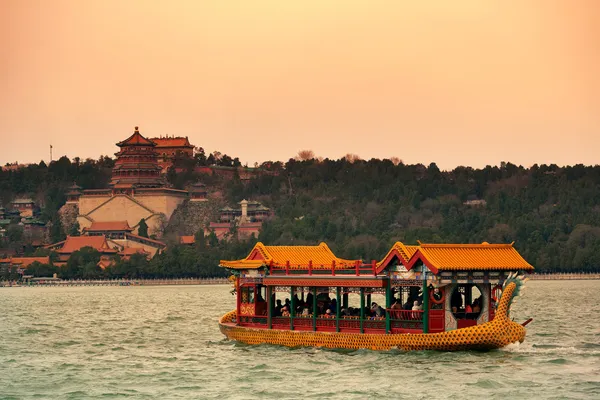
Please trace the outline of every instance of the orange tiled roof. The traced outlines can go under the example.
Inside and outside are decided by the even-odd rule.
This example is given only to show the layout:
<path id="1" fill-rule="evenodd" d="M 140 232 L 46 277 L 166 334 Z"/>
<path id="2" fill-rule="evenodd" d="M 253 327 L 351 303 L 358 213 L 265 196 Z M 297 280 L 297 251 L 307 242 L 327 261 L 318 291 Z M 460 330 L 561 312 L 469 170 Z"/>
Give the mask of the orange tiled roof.
<path id="1" fill-rule="evenodd" d="M 256 269 L 263 265 L 273 265 L 281 267 L 285 266 L 288 261 L 290 262 L 290 269 L 306 269 L 311 261 L 314 269 L 330 269 L 334 260 L 337 269 L 354 268 L 356 260 L 349 260 L 338 258 L 334 254 L 325 243 L 321 243 L 317 246 L 266 246 L 259 241 L 246 259 L 231 261 L 221 260 L 220 265 L 227 268 L 238 269 Z"/>
<path id="2" fill-rule="evenodd" d="M 414 245 L 405 245 L 401 242 L 396 242 L 388 252 L 384 258 L 377 263 L 377 267 L 386 266 L 390 261 L 394 255 L 398 255 L 401 259 L 403 265 L 406 265 L 415 252 L 417 251 L 419 247 Z"/>
<path id="3" fill-rule="evenodd" d="M 139 132 L 138 127 L 135 127 L 135 130 L 133 134 L 128 138 L 116 144 L 120 147 L 128 145 L 144 145 L 155 146 L 155 143 L 149 140 L 142 136 Z"/>
<path id="4" fill-rule="evenodd" d="M 420 244 L 417 251 L 411 258 L 407 267 L 410 270 L 418 260 L 423 261 L 432 272 L 443 271 L 451 271 L 508 270 L 514 271 L 518 270 L 531 271 L 535 268 L 527 262 L 523 258 L 511 244 L 489 244 L 485 242 L 481 244 Z"/>
<path id="5" fill-rule="evenodd" d="M 132 231 L 132 228 L 129 226 L 127 221 L 107 221 L 103 222 L 92 222 L 91 226 L 87 228 L 84 228 L 84 231 Z"/>
<path id="6" fill-rule="evenodd" d="M 79 250 L 84 247 L 91 247 L 101 252 L 112 252 L 116 253 L 116 250 L 111 249 L 106 241 L 105 236 L 68 236 L 62 247 L 58 252 L 61 253 L 72 253 Z"/>
<path id="7" fill-rule="evenodd" d="M 10 259 L 10 263 L 13 265 L 17 265 L 23 268 L 27 268 L 31 263 L 38 262 L 42 264 L 48 264 L 50 263 L 50 259 L 47 255 L 46 257 L 14 257 Z"/>
<path id="8" fill-rule="evenodd" d="M 156 148 L 159 149 L 163 147 L 194 147 L 190 143 L 187 137 L 167 137 L 163 138 L 151 138 L 150 140 L 156 144 Z"/>
<path id="9" fill-rule="evenodd" d="M 126 247 L 124 247 L 118 254 L 122 256 L 130 256 L 137 253 L 142 254 L 151 254 L 142 248 Z"/>
<path id="10" fill-rule="evenodd" d="M 194 244 L 195 242 L 195 237 L 193 236 L 180 236 L 179 240 L 180 242 L 180 244 Z"/>
<path id="11" fill-rule="evenodd" d="M 97 264 L 102 270 L 106 269 L 106 268 L 111 266 L 115 263 L 114 262 L 113 260 L 101 259 Z"/>

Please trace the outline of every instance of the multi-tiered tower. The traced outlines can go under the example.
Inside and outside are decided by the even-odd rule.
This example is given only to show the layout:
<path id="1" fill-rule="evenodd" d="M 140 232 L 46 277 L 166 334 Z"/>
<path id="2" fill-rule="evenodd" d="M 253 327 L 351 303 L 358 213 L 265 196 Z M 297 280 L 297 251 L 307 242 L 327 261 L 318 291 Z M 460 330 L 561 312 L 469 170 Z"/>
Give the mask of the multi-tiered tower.
<path id="1" fill-rule="evenodd" d="M 136 126 L 133 134 L 125 140 L 116 144 L 121 148 L 119 152 L 114 154 L 118 157 L 112 172 L 112 177 L 110 185 L 114 192 L 119 193 L 126 193 L 137 188 L 157 188 L 164 187 L 165 183 L 164 179 L 161 175 L 161 168 L 158 163 L 158 156 L 155 150 L 156 144 L 142 136 Z"/>

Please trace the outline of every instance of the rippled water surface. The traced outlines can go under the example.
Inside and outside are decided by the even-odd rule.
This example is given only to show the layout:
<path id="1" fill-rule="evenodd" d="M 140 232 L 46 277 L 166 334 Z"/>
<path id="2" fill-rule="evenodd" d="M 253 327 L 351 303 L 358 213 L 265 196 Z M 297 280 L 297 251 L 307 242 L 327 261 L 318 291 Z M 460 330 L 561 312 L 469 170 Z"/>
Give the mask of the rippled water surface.
<path id="1" fill-rule="evenodd" d="M 29 288 L 0 288 L 0 399 L 56 398 L 77 399 L 123 397 L 159 399 L 180 398 L 303 398 L 361 399 L 370 398 L 430 399 L 435 398 L 555 398 L 600 399 L 600 281 L 528 282 L 524 295 L 514 307 L 513 315 L 518 322 L 534 316 L 525 343 L 490 352 L 408 352 L 336 351 L 307 348 L 290 349 L 272 346 L 249 346 L 224 340 L 217 326 L 218 317 L 235 307 L 229 286 Z"/>

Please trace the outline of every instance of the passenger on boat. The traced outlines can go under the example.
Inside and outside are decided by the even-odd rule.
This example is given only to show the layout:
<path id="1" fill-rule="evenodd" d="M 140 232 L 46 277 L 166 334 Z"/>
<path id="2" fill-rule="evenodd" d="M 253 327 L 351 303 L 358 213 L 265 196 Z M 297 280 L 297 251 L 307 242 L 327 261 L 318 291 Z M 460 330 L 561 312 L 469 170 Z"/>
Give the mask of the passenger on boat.
<path id="1" fill-rule="evenodd" d="M 374 317 L 380 317 L 384 316 L 385 313 L 382 307 L 380 306 L 375 302 L 373 302 L 371 308 L 371 315 Z"/>
<path id="2" fill-rule="evenodd" d="M 473 311 L 472 307 L 470 306 L 472 305 L 467 304 L 465 307 L 465 313 L 472 313 Z"/>
<path id="3" fill-rule="evenodd" d="M 423 309 L 422 305 L 420 305 L 418 300 L 415 300 L 413 304 L 412 310 L 415 311 L 419 311 L 423 310 Z M 418 312 L 413 312 L 412 315 L 412 319 L 419 319 L 421 318 L 421 314 Z"/>
<path id="4" fill-rule="evenodd" d="M 281 316 L 282 312 L 282 307 L 283 309 L 282 303 L 280 299 L 279 298 L 276 302 L 276 304 L 274 316 Z"/>
<path id="5" fill-rule="evenodd" d="M 459 312 L 457 311 L 461 308 L 462 308 L 463 303 L 462 296 L 458 290 L 454 290 L 454 291 L 451 297 L 451 308 L 453 313 Z"/>
<path id="6" fill-rule="evenodd" d="M 309 316 L 309 310 L 308 308 L 304 308 L 302 312 L 302 316 Z"/>
<path id="7" fill-rule="evenodd" d="M 306 301 L 305 302 L 308 306 L 312 308 L 313 304 L 313 294 L 309 292 L 306 297 Z"/>
<path id="8" fill-rule="evenodd" d="M 481 309 L 481 297 L 478 297 L 473 303 L 472 312 L 475 313 L 480 313 Z"/>
<path id="9" fill-rule="evenodd" d="M 404 304 L 402 308 L 405 310 L 411 310 L 413 306 L 414 301 L 413 300 L 411 296 L 409 296 L 406 303 Z"/>
<path id="10" fill-rule="evenodd" d="M 284 317 L 290 317 L 290 315 L 289 308 L 286 306 L 285 305 L 282 309 L 281 316 Z"/>
<path id="11" fill-rule="evenodd" d="M 336 313 L 337 309 L 337 301 L 336 299 L 332 299 L 330 304 L 328 308 L 332 313 Z"/>

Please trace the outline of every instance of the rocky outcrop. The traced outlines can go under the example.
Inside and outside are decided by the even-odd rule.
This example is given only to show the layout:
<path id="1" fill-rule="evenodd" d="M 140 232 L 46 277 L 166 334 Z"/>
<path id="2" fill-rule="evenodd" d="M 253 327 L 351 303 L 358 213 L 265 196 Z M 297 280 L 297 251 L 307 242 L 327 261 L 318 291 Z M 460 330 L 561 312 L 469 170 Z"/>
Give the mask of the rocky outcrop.
<path id="1" fill-rule="evenodd" d="M 67 203 L 60 208 L 58 212 L 61 220 L 61 223 L 65 232 L 66 233 L 70 232 L 71 229 L 77 220 L 77 217 L 79 213 L 79 209 L 78 204 L 74 203 Z"/>
<path id="2" fill-rule="evenodd" d="M 200 230 L 206 227 L 212 221 L 217 221 L 219 217 L 219 209 L 225 205 L 222 202 L 211 199 L 210 201 L 201 202 L 185 201 L 175 210 L 167 226 L 165 233 L 173 233 L 179 235 L 193 235 Z"/>

